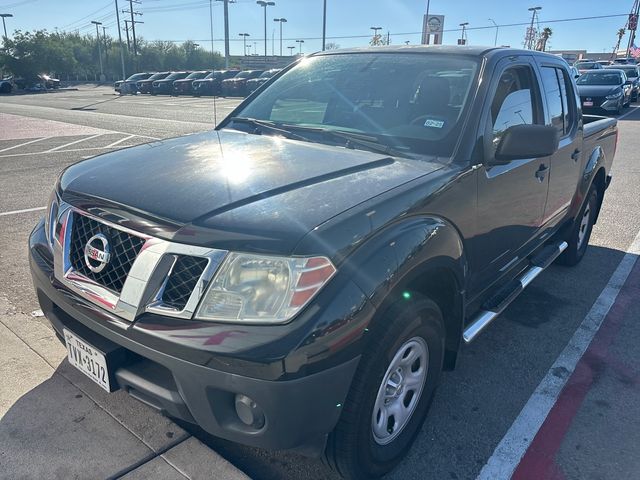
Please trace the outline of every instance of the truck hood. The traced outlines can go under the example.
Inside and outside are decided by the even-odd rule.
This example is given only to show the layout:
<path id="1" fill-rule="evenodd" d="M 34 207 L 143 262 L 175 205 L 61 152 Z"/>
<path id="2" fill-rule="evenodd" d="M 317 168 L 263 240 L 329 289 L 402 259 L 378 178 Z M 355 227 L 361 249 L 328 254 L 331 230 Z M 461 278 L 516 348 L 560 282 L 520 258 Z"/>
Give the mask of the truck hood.
<path id="1" fill-rule="evenodd" d="M 420 160 L 399 160 L 377 153 L 239 132 L 232 130 L 220 130 L 152 143 L 110 153 L 81 162 L 67 169 L 59 183 L 65 199 L 83 209 L 93 204 L 111 206 L 176 226 L 173 230 L 161 229 L 149 222 L 150 234 L 186 243 L 247 251 L 289 253 L 306 233 L 327 220 L 362 202 L 411 180 L 441 168 L 443 164 Z"/>

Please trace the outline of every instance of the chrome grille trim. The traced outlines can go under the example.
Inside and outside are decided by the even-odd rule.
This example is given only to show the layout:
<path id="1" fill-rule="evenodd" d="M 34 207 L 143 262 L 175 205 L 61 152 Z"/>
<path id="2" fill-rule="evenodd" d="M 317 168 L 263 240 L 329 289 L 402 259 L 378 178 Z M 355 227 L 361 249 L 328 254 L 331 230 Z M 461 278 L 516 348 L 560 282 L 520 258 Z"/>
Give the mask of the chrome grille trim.
<path id="1" fill-rule="evenodd" d="M 85 299 L 129 322 L 134 321 L 140 314 L 147 312 L 186 319 L 191 319 L 208 284 L 228 252 L 223 250 L 195 246 L 172 242 L 142 234 L 88 212 L 80 210 L 61 201 L 58 211 L 58 222 L 62 223 L 61 235 L 54 240 L 54 276 L 68 288 Z M 76 271 L 71 264 L 70 257 L 74 215 L 83 215 L 107 226 L 144 239 L 144 243 L 132 265 L 120 292 L 115 292 Z M 166 306 L 161 302 L 161 294 L 175 261 L 168 263 L 164 258 L 181 256 L 206 257 L 209 261 L 182 310 Z"/>

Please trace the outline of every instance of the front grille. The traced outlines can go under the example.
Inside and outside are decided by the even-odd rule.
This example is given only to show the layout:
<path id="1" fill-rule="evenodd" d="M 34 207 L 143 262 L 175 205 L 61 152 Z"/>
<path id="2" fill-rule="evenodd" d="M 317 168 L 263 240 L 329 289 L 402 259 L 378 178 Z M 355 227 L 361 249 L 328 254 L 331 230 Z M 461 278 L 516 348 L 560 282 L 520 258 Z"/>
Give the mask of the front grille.
<path id="1" fill-rule="evenodd" d="M 178 310 L 183 310 L 208 262 L 207 258 L 189 256 L 183 255 L 179 255 L 175 263 L 167 282 L 161 298 L 163 304 L 174 308 Z"/>
<path id="2" fill-rule="evenodd" d="M 72 267 L 79 273 L 90 279 L 119 294 L 133 264 L 145 241 L 144 239 L 117 229 L 110 227 L 84 215 L 74 213 L 69 255 Z M 109 243 L 111 257 L 106 267 L 99 273 L 92 272 L 85 263 L 84 254 L 86 244 L 91 238 L 98 233 L 105 235 Z"/>

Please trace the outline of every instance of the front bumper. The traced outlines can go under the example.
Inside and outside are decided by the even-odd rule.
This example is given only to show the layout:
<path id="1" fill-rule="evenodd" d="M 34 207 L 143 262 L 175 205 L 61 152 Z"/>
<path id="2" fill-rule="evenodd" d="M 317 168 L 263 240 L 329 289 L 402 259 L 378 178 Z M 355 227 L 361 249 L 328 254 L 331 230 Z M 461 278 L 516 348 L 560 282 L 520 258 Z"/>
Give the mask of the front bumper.
<path id="1" fill-rule="evenodd" d="M 291 380 L 270 380 L 246 376 L 210 367 L 222 365 L 225 361 L 191 361 L 183 358 L 184 345 L 171 345 L 160 340 L 155 336 L 142 334 L 134 328 L 135 323 L 123 322 L 67 289 L 55 279 L 51 260 L 47 258 L 43 226 L 42 221 L 32 232 L 29 243 L 31 273 L 41 308 L 60 338 L 64 327 L 103 351 L 116 352 L 109 357 L 118 359 L 109 365 L 118 386 L 132 396 L 165 414 L 198 425 L 211 434 L 236 442 L 267 449 L 287 449 L 296 448 L 309 452 L 318 453 L 326 438 L 337 422 L 359 360 L 355 357 L 324 370 Z M 264 422 L 252 426 L 242 422 L 236 411 L 236 395 L 244 395 L 253 400 L 264 416 Z M 191 357 L 202 359 L 203 352 L 191 351 Z M 166 327 L 170 328 L 175 319 L 166 318 Z M 163 323 L 161 317 L 156 323 Z"/>

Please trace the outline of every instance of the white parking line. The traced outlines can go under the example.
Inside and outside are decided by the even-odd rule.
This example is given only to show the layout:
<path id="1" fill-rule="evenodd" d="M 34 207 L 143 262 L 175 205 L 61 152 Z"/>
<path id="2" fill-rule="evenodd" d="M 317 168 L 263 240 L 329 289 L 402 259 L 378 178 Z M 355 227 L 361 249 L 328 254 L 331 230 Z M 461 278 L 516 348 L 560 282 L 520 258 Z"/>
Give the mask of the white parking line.
<path id="1" fill-rule="evenodd" d="M 46 139 L 50 137 L 43 137 L 41 138 L 35 139 L 30 141 L 24 142 L 20 144 L 0 150 L 0 153 L 7 151 L 24 146 L 38 142 Z"/>
<path id="2" fill-rule="evenodd" d="M 46 151 L 41 153 L 49 153 L 64 149 L 65 148 L 69 146 L 89 140 L 96 138 L 105 134 L 101 133 L 87 137 L 62 145 L 59 146 Z"/>
<path id="3" fill-rule="evenodd" d="M 123 142 L 135 137 L 137 135 L 133 135 L 133 134 L 123 138 L 103 147 L 104 148 L 111 148 Z"/>
<path id="4" fill-rule="evenodd" d="M 37 211 L 44 210 L 47 208 L 45 207 L 36 207 L 34 208 L 33 208 L 18 210 L 6 212 L 0 212 L 0 216 L 6 216 L 24 213 L 32 212 Z"/>
<path id="5" fill-rule="evenodd" d="M 636 111 L 639 107 L 637 106 L 633 107 L 631 107 L 629 111 L 622 115 L 616 118 L 619 120 L 621 120 L 625 118 Z"/>
<path id="6" fill-rule="evenodd" d="M 601 293 L 567 345 L 533 393 L 479 474 L 477 480 L 507 479 L 511 477 L 558 399 L 566 383 L 574 371 L 576 366 L 598 331 L 633 268 L 640 253 L 640 232 L 638 232 L 627 252 L 620 262 Z M 557 375 L 558 370 L 565 373 L 561 376 Z"/>
<path id="7" fill-rule="evenodd" d="M 7 158 L 25 156 L 46 155 L 44 154 L 57 153 L 80 152 L 88 151 L 103 150 L 116 149 L 116 147 L 111 147 L 105 146 L 107 147 L 90 147 L 73 149 L 63 150 L 57 150 L 53 152 L 49 151 L 38 152 L 26 153 L 18 153 L 14 154 L 0 155 L 0 158 Z"/>

